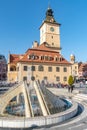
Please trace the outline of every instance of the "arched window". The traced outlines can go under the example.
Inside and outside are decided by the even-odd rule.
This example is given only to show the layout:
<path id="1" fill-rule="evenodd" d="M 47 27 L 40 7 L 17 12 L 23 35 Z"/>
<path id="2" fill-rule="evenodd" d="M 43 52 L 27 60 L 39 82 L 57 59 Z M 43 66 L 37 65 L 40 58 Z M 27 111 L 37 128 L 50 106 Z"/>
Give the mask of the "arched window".
<path id="1" fill-rule="evenodd" d="M 16 71 L 16 67 L 17 66 L 13 65 L 10 67 L 10 71 Z"/>
<path id="2" fill-rule="evenodd" d="M 44 71 L 44 67 L 41 65 L 38 66 L 38 71 Z"/>

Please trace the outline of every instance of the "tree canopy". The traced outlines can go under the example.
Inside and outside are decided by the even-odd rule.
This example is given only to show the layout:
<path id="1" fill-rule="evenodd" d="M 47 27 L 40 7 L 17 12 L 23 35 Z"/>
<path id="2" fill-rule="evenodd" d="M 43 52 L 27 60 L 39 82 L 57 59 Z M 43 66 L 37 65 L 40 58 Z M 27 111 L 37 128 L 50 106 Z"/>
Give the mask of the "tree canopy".
<path id="1" fill-rule="evenodd" d="M 74 82 L 74 79 L 72 75 L 70 75 L 68 81 L 68 83 L 71 87 Z"/>

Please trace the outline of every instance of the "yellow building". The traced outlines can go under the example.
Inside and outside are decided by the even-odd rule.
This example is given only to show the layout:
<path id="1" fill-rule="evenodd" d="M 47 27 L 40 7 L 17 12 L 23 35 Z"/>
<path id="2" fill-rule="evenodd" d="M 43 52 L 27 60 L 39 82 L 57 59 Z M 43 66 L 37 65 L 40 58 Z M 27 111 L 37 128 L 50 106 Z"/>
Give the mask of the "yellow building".
<path id="1" fill-rule="evenodd" d="M 70 57 L 70 61 L 72 65 L 71 70 L 73 78 L 74 76 L 77 80 L 78 78 L 78 68 L 79 70 L 78 66 L 78 62 L 75 61 L 75 55 L 71 54 Z"/>
<path id="2" fill-rule="evenodd" d="M 61 54 L 60 39 L 60 24 L 56 22 L 54 18 L 52 9 L 48 8 L 46 12 L 46 17 L 41 26 L 40 27 L 40 45 L 36 40 L 33 44 L 33 47 L 27 50 L 24 55 L 9 54 L 8 71 L 8 81 L 12 82 L 16 81 L 21 82 L 19 81 L 27 80 L 28 83 L 31 79 L 34 80 L 39 80 L 41 81 L 45 79 L 46 80 L 51 83 L 55 83 L 60 82 L 64 84 L 66 84 L 68 80 L 68 78 L 72 73 L 72 63 L 68 62 Z"/>

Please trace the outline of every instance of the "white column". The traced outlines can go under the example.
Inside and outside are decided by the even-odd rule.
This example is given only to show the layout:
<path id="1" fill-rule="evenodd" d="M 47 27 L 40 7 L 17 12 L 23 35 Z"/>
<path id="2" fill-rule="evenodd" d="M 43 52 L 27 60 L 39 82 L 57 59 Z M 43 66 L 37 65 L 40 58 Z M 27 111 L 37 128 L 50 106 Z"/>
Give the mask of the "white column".
<path id="1" fill-rule="evenodd" d="M 31 117 L 31 114 L 29 106 L 28 98 L 25 87 L 24 85 L 24 90 L 23 94 L 24 94 L 25 106 L 25 116 L 27 117 Z"/>
<path id="2" fill-rule="evenodd" d="M 41 109 L 44 116 L 47 116 L 48 114 L 47 110 L 46 109 L 45 105 L 41 96 L 37 86 L 35 82 L 34 81 L 34 86 L 38 99 L 38 100 L 40 104 Z"/>

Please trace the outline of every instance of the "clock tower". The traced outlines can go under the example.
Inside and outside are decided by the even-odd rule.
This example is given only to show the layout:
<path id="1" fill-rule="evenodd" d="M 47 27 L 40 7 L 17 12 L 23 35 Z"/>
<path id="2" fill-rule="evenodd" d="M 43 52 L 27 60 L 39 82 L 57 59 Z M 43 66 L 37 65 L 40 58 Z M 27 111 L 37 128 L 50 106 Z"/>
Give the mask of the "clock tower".
<path id="1" fill-rule="evenodd" d="M 46 12 L 46 17 L 41 26 L 40 27 L 40 44 L 41 44 L 45 42 L 48 44 L 46 46 L 52 49 L 52 50 L 60 52 L 61 51 L 60 42 L 60 24 L 56 22 L 54 18 L 52 9 L 50 8 L 48 8 Z"/>

